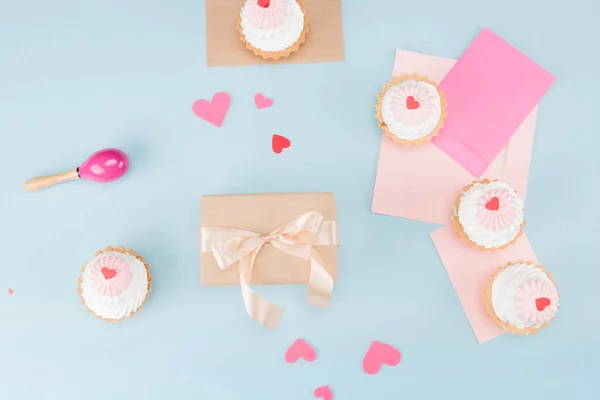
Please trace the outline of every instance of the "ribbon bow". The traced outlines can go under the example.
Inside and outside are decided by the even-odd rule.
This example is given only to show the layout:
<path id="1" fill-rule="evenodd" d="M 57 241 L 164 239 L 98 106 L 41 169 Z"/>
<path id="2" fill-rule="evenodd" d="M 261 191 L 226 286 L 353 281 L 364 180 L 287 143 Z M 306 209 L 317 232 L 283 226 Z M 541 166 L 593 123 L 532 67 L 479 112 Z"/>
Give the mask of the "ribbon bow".
<path id="1" fill-rule="evenodd" d="M 240 285 L 246 309 L 249 315 L 260 324 L 272 329 L 277 327 L 284 310 L 264 299 L 251 289 L 249 283 L 253 273 L 256 257 L 263 247 L 268 243 L 285 253 L 310 261 L 310 270 L 307 294 L 307 303 L 324 308 L 329 306 L 333 289 L 333 278 L 327 271 L 321 258 L 312 246 L 317 245 L 338 245 L 336 221 L 325 221 L 322 215 L 316 212 L 307 212 L 266 235 L 262 235 L 251 231 L 229 228 L 201 227 L 201 251 L 212 253 L 220 269 L 224 270 L 239 262 Z"/>

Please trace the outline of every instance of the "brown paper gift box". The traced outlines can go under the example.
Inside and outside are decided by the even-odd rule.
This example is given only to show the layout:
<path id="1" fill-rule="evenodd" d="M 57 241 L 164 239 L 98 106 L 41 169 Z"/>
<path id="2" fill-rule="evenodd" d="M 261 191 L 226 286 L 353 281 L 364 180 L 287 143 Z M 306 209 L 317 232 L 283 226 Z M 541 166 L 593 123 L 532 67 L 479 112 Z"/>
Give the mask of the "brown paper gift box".
<path id="1" fill-rule="evenodd" d="M 304 213 L 314 211 L 322 214 L 325 221 L 336 221 L 336 209 L 335 198 L 332 193 L 285 193 L 279 194 L 210 195 L 200 197 L 200 227 L 216 227 L 241 229 L 263 234 L 267 234 Z M 309 275 L 310 263 L 306 260 L 284 253 L 267 243 L 256 257 L 254 272 L 250 283 L 258 285 L 265 284 L 307 284 Z M 239 276 L 237 264 L 225 270 L 220 270 L 211 252 L 200 252 L 200 273 L 202 285 L 239 285 Z M 336 282 L 338 263 L 338 245 L 313 246 L 324 262 L 327 270 Z"/>

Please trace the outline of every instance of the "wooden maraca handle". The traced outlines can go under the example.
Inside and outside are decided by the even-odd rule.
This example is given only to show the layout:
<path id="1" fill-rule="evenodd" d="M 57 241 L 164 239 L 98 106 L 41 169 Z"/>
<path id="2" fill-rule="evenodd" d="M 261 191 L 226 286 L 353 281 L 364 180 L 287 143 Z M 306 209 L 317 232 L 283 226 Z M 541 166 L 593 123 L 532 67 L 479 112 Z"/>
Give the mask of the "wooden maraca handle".
<path id="1" fill-rule="evenodd" d="M 34 178 L 30 179 L 25 182 L 24 186 L 27 191 L 34 191 L 46 188 L 55 184 L 66 181 L 80 179 L 77 168 L 75 169 L 58 174 L 47 176 Z"/>

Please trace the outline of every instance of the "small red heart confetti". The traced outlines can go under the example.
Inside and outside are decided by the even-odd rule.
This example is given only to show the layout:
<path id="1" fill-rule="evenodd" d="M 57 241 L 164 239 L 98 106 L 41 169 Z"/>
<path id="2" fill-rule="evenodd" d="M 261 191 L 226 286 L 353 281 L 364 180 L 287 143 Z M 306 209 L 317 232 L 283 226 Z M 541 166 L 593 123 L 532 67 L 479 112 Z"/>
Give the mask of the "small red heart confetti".
<path id="1" fill-rule="evenodd" d="M 328 386 L 324 386 L 317 388 L 314 392 L 314 396 L 318 398 L 322 398 L 324 400 L 332 400 L 333 398 L 333 394 L 331 388 Z"/>
<path id="2" fill-rule="evenodd" d="M 487 210 L 495 211 L 499 209 L 499 199 L 498 197 L 494 197 L 488 201 L 485 206 Z"/>
<path id="3" fill-rule="evenodd" d="M 110 269 L 106 267 L 103 267 L 101 270 L 102 273 L 107 280 L 114 278 L 117 274 L 117 271 L 113 269 Z"/>
<path id="4" fill-rule="evenodd" d="M 11 288 L 8 289 L 8 294 L 11 295 L 14 293 L 13 289 Z"/>
<path id="5" fill-rule="evenodd" d="M 231 101 L 230 96 L 225 92 L 218 92 L 213 96 L 211 101 L 203 100 L 198 100 L 193 104 L 192 109 L 195 115 L 208 122 L 218 127 L 221 127 L 229 109 Z"/>
<path id="6" fill-rule="evenodd" d="M 302 339 L 297 339 L 288 349 L 285 354 L 284 358 L 286 362 L 291 363 L 295 363 L 298 359 L 302 358 L 308 362 L 312 362 L 316 360 L 316 352 L 312 346 Z"/>
<path id="7" fill-rule="evenodd" d="M 550 299 L 549 299 L 545 297 L 541 297 L 536 299 L 536 307 L 538 311 L 543 311 L 546 307 L 550 305 L 551 303 Z"/>
<path id="8" fill-rule="evenodd" d="M 415 100 L 413 96 L 408 96 L 406 101 L 406 105 L 409 110 L 417 109 L 420 107 L 420 103 L 419 102 Z"/>
<path id="9" fill-rule="evenodd" d="M 284 148 L 289 148 L 291 144 L 290 140 L 282 136 L 274 134 L 272 138 L 272 148 L 274 152 L 278 154 L 282 152 Z"/>
<path id="10" fill-rule="evenodd" d="M 380 370 L 382 365 L 394 366 L 398 365 L 401 360 L 401 354 L 395 347 L 378 341 L 373 341 L 363 359 L 363 369 L 367 374 L 372 375 L 377 374 Z"/>
<path id="11" fill-rule="evenodd" d="M 273 100 L 262 95 L 262 94 L 259 93 L 255 95 L 254 99 L 257 109 L 262 109 L 271 107 L 273 104 Z"/>

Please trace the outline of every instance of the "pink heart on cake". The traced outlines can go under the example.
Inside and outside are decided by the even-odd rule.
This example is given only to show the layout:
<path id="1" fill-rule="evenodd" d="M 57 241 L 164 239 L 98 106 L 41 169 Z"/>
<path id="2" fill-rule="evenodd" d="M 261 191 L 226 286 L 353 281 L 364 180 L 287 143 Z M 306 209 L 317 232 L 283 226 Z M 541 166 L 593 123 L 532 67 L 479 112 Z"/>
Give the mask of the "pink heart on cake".
<path id="1" fill-rule="evenodd" d="M 417 102 L 413 96 L 408 96 L 406 102 L 407 109 L 411 110 L 416 109 L 417 109 L 420 107 L 420 103 L 418 101 Z"/>
<path id="2" fill-rule="evenodd" d="M 333 398 L 333 394 L 331 388 L 328 386 L 324 386 L 317 388 L 314 392 L 314 396 L 318 398 L 322 398 L 324 400 L 332 400 Z"/>
<path id="3" fill-rule="evenodd" d="M 259 93 L 260 94 L 256 94 L 254 98 L 255 104 L 258 109 L 262 109 L 271 107 L 273 104 L 273 100 L 269 98 L 264 97 L 263 95 Z"/>
<path id="4" fill-rule="evenodd" d="M 110 269 L 106 267 L 103 267 L 101 270 L 102 273 L 105 278 L 106 279 L 108 280 L 113 278 L 117 275 L 117 271 L 113 269 Z"/>
<path id="5" fill-rule="evenodd" d="M 203 100 L 198 100 L 193 104 L 192 108 L 195 115 L 212 124 L 218 127 L 221 127 L 223 123 L 231 103 L 231 97 L 225 92 L 218 92 L 213 96 L 211 101 Z"/>
<path id="6" fill-rule="evenodd" d="M 373 341 L 363 359 L 363 370 L 368 374 L 373 375 L 379 372 L 382 365 L 394 366 L 398 365 L 401 359 L 401 354 L 397 349 L 390 345 L 377 341 Z"/>
<path id="7" fill-rule="evenodd" d="M 302 358 L 308 362 L 316 361 L 316 352 L 313 347 L 301 339 L 297 339 L 288 349 L 285 354 L 285 361 L 289 363 L 295 363 L 298 359 Z"/>

